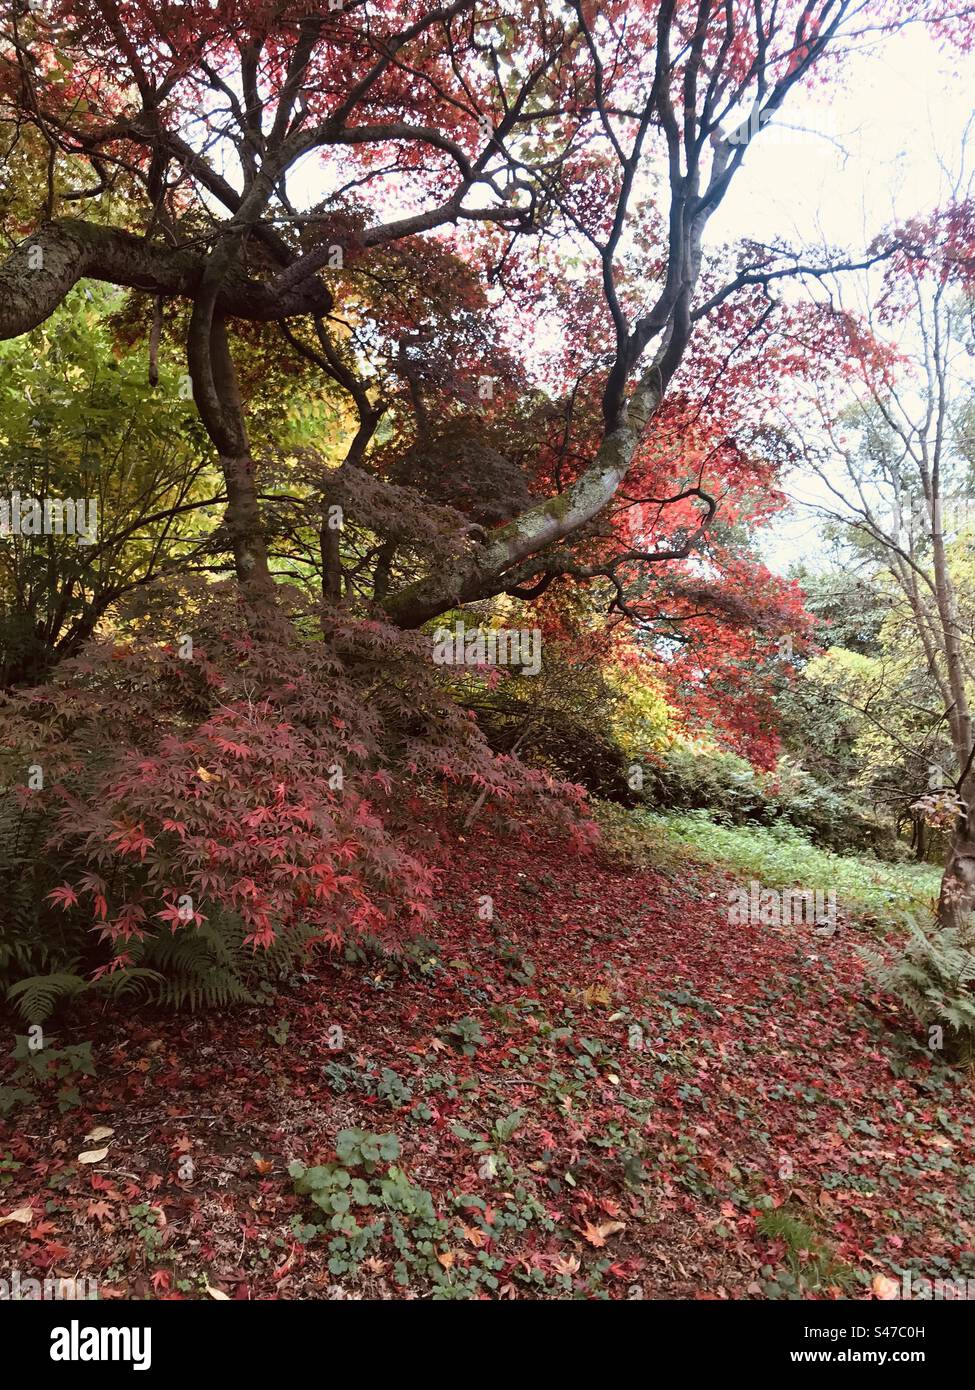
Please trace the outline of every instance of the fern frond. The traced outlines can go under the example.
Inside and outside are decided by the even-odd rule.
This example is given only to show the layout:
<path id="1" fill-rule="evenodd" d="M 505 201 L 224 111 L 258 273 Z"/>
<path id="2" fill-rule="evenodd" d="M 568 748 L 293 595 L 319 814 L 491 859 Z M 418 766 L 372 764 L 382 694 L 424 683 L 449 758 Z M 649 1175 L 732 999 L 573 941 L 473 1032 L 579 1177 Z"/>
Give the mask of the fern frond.
<path id="1" fill-rule="evenodd" d="M 72 973 L 57 973 L 47 975 L 29 977 L 14 984 L 7 991 L 7 999 L 15 1004 L 22 1017 L 30 1024 L 42 1023 L 49 1017 L 62 999 L 74 996 L 88 989 L 89 985 L 80 975 Z"/>

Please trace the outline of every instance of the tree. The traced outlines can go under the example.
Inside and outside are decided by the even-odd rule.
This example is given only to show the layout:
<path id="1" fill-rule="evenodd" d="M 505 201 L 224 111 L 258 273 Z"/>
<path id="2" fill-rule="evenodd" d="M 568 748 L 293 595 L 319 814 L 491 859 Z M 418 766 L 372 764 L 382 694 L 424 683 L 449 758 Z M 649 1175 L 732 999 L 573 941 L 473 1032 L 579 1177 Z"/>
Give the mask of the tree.
<path id="1" fill-rule="evenodd" d="M 189 573 L 213 547 L 208 511 L 219 509 L 223 498 L 191 402 L 180 400 L 176 392 L 155 395 L 147 383 L 142 352 L 114 353 L 106 300 L 120 296 L 101 287 L 94 293 L 75 290 L 51 319 L 20 340 L 0 345 L 0 453 L 5 491 L 0 505 L 11 512 L 0 552 L 0 689 L 41 681 L 58 661 L 76 654 L 119 601 L 166 575 Z M 57 516 L 58 532 L 34 530 L 31 512 L 38 499 L 54 497 L 68 504 L 68 516 Z"/>
<path id="2" fill-rule="evenodd" d="M 817 509 L 844 526 L 853 556 L 870 568 L 883 570 L 899 602 L 894 615 L 907 630 L 927 674 L 928 692 L 915 690 L 914 741 L 901 718 L 898 730 L 885 725 L 883 733 L 931 770 L 930 793 L 920 804 L 929 815 L 956 827 L 940 893 L 939 922 L 955 929 L 968 924 L 975 901 L 975 745 L 972 721 L 972 622 L 959 602 L 960 543 L 971 522 L 971 450 L 972 386 L 967 364 L 971 354 L 971 204 L 963 195 L 949 211 L 910 231 L 910 244 L 890 263 L 883 300 L 865 321 L 845 311 L 827 309 L 845 360 L 844 376 L 854 400 L 840 411 L 836 392 L 821 381 L 816 392 L 818 430 L 806 435 L 805 456 L 829 499 Z M 946 745 L 950 767 L 931 761 Z M 877 721 L 877 708 L 871 700 L 863 711 Z"/>
<path id="3" fill-rule="evenodd" d="M 827 267 L 757 240 L 733 258 L 705 256 L 704 231 L 745 159 L 750 136 L 777 114 L 797 84 L 818 80 L 828 58 L 877 30 L 939 15 L 936 7 L 805 0 L 768 8 L 659 0 L 642 5 L 568 3 L 389 5 L 378 17 L 357 1 L 309 14 L 302 3 L 158 3 L 154 0 L 56 0 L 41 9 L 14 1 L 3 29 L 0 98 L 14 141 L 43 154 L 43 208 L 0 270 L 0 335 L 17 336 L 43 322 L 83 276 L 188 306 L 184 353 L 193 395 L 226 482 L 227 529 L 238 577 L 257 612 L 276 602 L 266 520 L 233 344 L 245 325 L 274 325 L 347 395 L 357 422 L 344 459 L 355 470 L 408 382 L 417 415 L 424 409 L 417 357 L 430 364 L 450 358 L 443 333 L 405 311 L 368 317 L 368 286 L 387 281 L 391 254 L 435 267 L 449 246 L 471 267 L 478 291 L 465 310 L 476 323 L 550 315 L 565 347 L 553 393 L 571 449 L 551 475 L 546 441 L 526 463 L 532 501 L 488 530 L 459 523 L 451 557 L 394 588 L 384 577 L 375 590 L 395 623 L 414 627 L 454 606 L 504 592 L 532 597 L 561 576 L 607 582 L 614 605 L 625 610 L 632 575 L 684 559 L 701 546 L 717 507 L 698 466 L 674 488 L 635 491 L 614 543 L 581 560 L 575 547 L 640 472 L 665 482 L 675 439 L 686 435 L 712 393 L 686 395 L 670 410 L 666 396 L 697 334 L 712 334 L 711 385 L 744 345 L 770 331 L 773 285 L 786 277 L 823 274 Z M 127 226 L 72 212 L 103 207 L 124 188 Z M 717 447 L 702 456 L 718 481 L 735 467 L 737 452 Z M 339 302 L 358 314 L 357 340 L 335 320 Z M 302 165 L 318 160 L 313 193 L 300 192 Z M 378 576 L 391 572 L 390 547 L 379 544 Z M 523 397 L 498 415 L 528 419 Z M 581 268 L 571 276 L 566 247 L 581 257 Z M 336 593 L 334 544 L 326 590 Z"/>

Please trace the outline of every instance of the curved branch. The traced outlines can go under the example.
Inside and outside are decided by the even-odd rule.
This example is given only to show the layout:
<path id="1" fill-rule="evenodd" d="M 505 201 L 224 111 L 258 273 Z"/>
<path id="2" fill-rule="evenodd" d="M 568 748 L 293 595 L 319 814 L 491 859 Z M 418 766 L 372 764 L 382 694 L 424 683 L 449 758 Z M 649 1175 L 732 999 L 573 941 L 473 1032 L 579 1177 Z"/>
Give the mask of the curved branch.
<path id="1" fill-rule="evenodd" d="M 194 297 L 200 288 L 207 262 L 205 255 L 137 237 L 124 231 L 70 218 L 42 223 L 34 233 L 18 245 L 0 268 L 0 339 L 23 335 L 49 318 L 77 282 L 86 277 L 164 297 Z M 333 305 L 330 292 L 318 282 L 306 281 L 281 293 L 232 266 L 222 278 L 215 305 L 224 314 L 254 321 L 276 321 L 303 313 L 327 314 Z"/>

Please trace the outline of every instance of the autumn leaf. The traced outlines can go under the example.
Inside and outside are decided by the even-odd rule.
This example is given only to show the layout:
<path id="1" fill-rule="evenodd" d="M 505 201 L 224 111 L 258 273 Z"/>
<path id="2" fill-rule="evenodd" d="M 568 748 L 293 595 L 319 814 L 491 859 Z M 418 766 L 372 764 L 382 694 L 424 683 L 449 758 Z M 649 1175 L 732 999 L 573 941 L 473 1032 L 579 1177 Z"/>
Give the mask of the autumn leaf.
<path id="1" fill-rule="evenodd" d="M 32 1206 L 24 1206 L 15 1209 L 3 1216 L 0 1216 L 0 1226 L 14 1223 L 28 1225 L 33 1221 L 34 1213 Z"/>
<path id="2" fill-rule="evenodd" d="M 87 1206 L 86 1213 L 88 1218 L 97 1220 L 99 1225 L 113 1215 L 112 1208 L 104 1199 L 94 1202 L 89 1202 Z"/>
<path id="3" fill-rule="evenodd" d="M 83 1164 L 93 1164 L 101 1161 L 108 1155 L 108 1147 L 98 1149 L 85 1151 L 79 1154 L 77 1161 Z"/>
<path id="4" fill-rule="evenodd" d="M 596 984 L 587 987 L 580 992 L 582 1001 L 587 1008 L 591 1008 L 596 1004 L 609 1008 L 613 998 L 608 990 L 604 985 Z"/>
<path id="5" fill-rule="evenodd" d="M 597 1248 L 604 1247 L 609 1236 L 625 1229 L 625 1223 L 618 1221 L 607 1222 L 597 1226 L 587 1221 L 581 1229 L 581 1233 L 590 1244 Z"/>

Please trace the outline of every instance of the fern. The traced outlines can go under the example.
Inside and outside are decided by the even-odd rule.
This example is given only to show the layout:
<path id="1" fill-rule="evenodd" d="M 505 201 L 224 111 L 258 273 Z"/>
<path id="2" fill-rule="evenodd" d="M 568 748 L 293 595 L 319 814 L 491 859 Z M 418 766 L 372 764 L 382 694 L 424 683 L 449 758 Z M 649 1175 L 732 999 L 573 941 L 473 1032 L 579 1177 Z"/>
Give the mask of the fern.
<path id="1" fill-rule="evenodd" d="M 45 845 L 52 829 L 50 815 L 31 806 L 20 805 L 10 796 L 0 798 L 0 901 L 3 905 L 0 927 L 0 984 L 11 984 L 30 976 L 75 971 L 80 958 L 79 949 L 84 937 L 66 921 L 63 913 L 52 911 L 45 897 L 58 880 L 55 868 L 47 856 Z"/>
<path id="2" fill-rule="evenodd" d="M 900 955 L 892 960 L 864 948 L 860 952 L 881 989 L 897 998 L 912 1015 L 927 1026 L 947 1026 L 951 1033 L 954 1053 L 970 1059 L 975 1049 L 975 939 L 970 928 L 923 928 L 911 917 L 908 922 L 908 939 Z"/>
<path id="3" fill-rule="evenodd" d="M 204 925 L 144 938 L 130 949 L 133 965 L 110 975 L 115 993 L 122 994 L 131 981 L 133 990 L 144 992 L 151 1001 L 175 1009 L 223 1008 L 235 1004 L 256 1003 L 261 986 L 267 987 L 278 980 L 300 958 L 313 931 L 301 927 L 279 929 L 272 948 L 258 951 L 244 944 L 245 929 L 238 915 L 214 909 L 213 916 Z"/>
<path id="4" fill-rule="evenodd" d="M 7 992 L 8 999 L 15 1004 L 22 1017 L 30 1024 L 41 1023 L 47 1019 L 60 1001 L 89 989 L 89 983 L 75 973 L 55 973 L 50 975 L 28 977 L 11 986 Z"/>
<path id="5" fill-rule="evenodd" d="M 177 1009 L 187 1008 L 193 1013 L 202 1006 L 223 1008 L 233 1004 L 253 1002 L 253 996 L 241 979 L 246 966 L 241 932 L 234 940 L 234 933 L 221 924 L 209 922 L 200 927 L 185 929 L 148 940 L 140 959 L 151 962 L 151 968 L 161 981 L 154 993 L 155 1001 Z"/>

